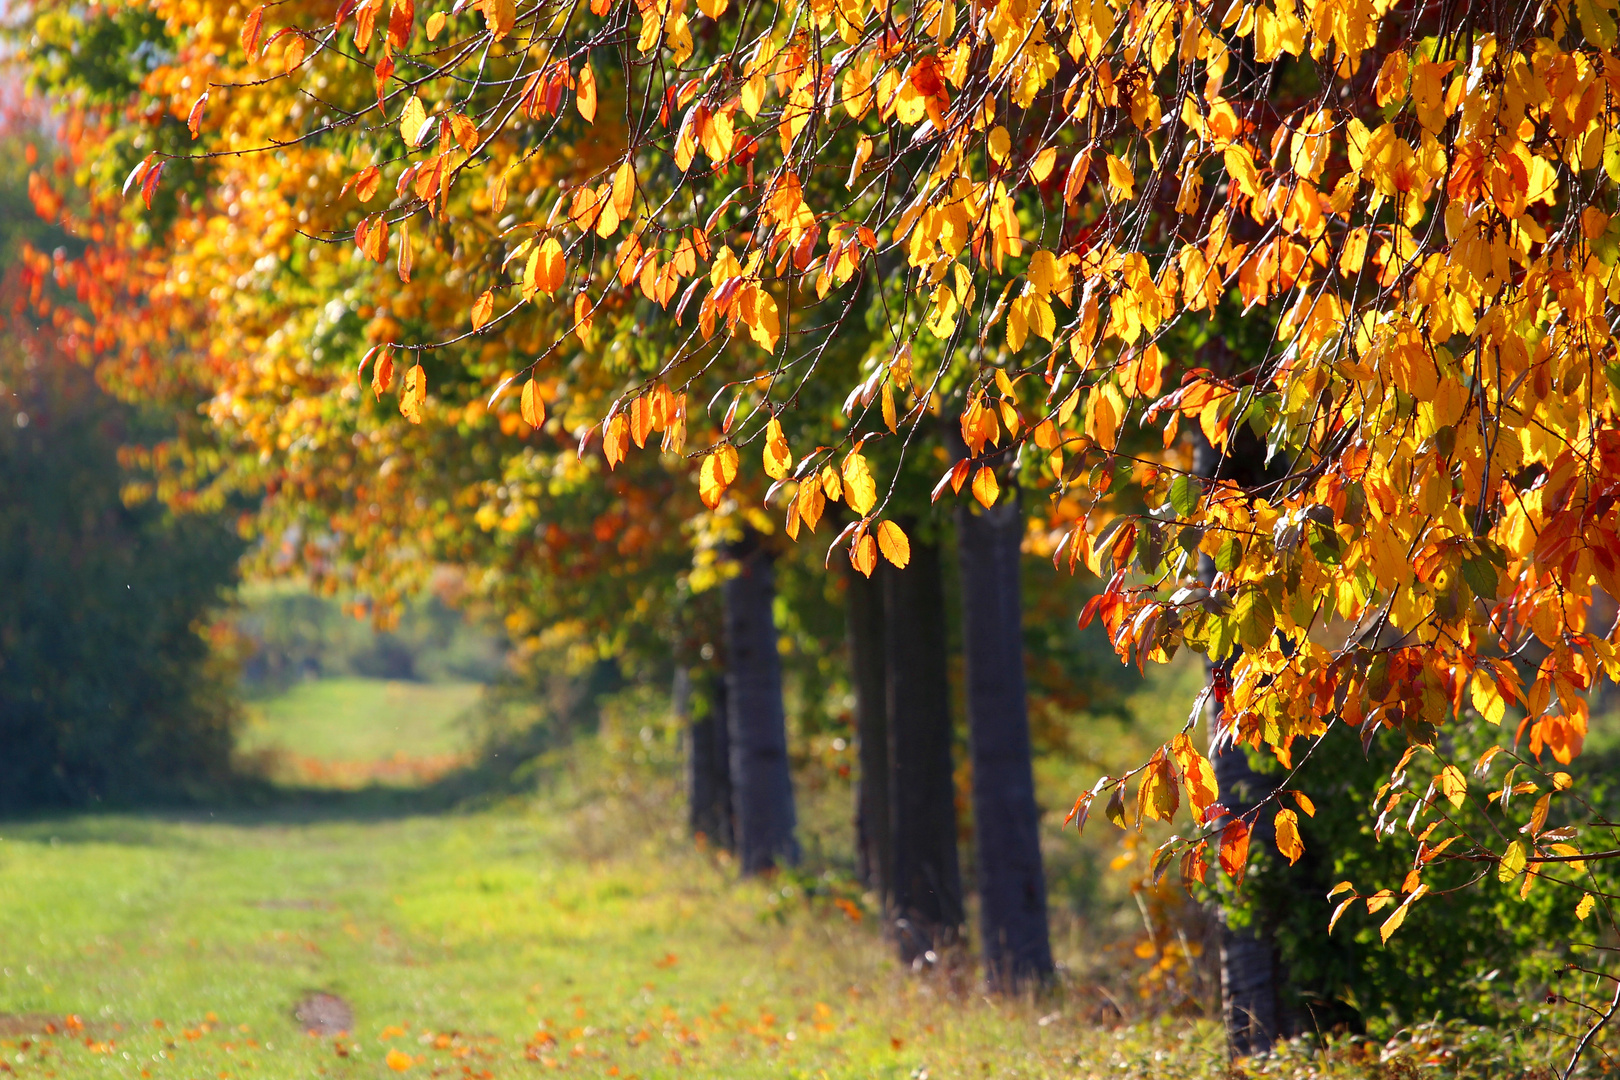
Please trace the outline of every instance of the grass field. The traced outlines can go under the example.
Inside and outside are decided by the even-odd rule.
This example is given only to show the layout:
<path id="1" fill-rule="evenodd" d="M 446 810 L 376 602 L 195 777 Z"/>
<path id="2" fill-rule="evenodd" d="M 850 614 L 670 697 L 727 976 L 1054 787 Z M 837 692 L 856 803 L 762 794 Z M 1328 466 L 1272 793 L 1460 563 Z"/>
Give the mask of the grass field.
<path id="1" fill-rule="evenodd" d="M 266 759 L 266 771 L 279 779 L 335 787 L 355 787 L 370 783 L 419 783 L 436 777 L 468 760 L 469 736 L 462 720 L 479 699 L 482 685 L 469 682 L 424 683 L 347 677 L 304 681 L 270 700 L 251 703 L 240 743 L 242 753 Z"/>
<path id="2" fill-rule="evenodd" d="M 1208 1020 L 1159 1018 L 1118 1025 L 1114 1007 L 1077 976 L 1038 998 L 987 1001 L 966 965 L 919 975 L 897 969 L 860 899 L 836 874 L 739 883 L 731 867 L 686 840 L 674 777 L 675 741 L 632 722 L 557 757 L 542 772 L 541 794 L 460 813 L 418 814 L 408 791 L 328 792 L 249 812 L 76 816 L 0 824 L 0 1072 L 18 1076 L 217 1080 L 241 1077 L 627 1077 L 948 1078 L 1227 1077 L 1220 1034 Z M 288 704 L 266 711 L 266 745 L 306 735 L 305 749 L 364 758 L 394 751 L 404 730 L 433 750 L 430 722 L 389 709 L 342 705 L 344 735 Z M 1404 1077 L 1377 1064 L 1384 1047 L 1346 1043 L 1323 1059 L 1291 1055 L 1250 1075 Z M 293 1016 L 298 1003 L 317 991 L 339 996 L 353 1011 L 347 1032 L 311 1036 Z M 1091 941 L 1056 908 L 1058 945 L 1072 972 L 1084 966 Z M 844 793 L 822 805 L 806 794 L 807 831 L 818 813 L 844 813 Z M 303 688 L 306 701 L 344 701 L 347 688 Z"/>

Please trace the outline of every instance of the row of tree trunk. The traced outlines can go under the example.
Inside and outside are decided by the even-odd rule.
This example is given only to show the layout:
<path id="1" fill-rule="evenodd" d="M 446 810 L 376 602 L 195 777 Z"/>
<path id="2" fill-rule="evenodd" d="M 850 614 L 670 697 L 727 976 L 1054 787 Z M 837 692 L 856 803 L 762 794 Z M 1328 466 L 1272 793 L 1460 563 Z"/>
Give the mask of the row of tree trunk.
<path id="1" fill-rule="evenodd" d="M 882 561 L 871 577 L 848 572 L 847 620 L 857 739 L 856 850 L 858 874 L 883 900 L 886 923 L 903 962 L 919 967 L 933 963 L 942 948 L 959 942 L 965 920 L 960 866 L 948 670 L 947 620 L 939 546 L 912 527 L 912 562 L 902 570 Z M 960 508 L 956 518 L 982 951 L 989 986 L 1006 991 L 1044 979 L 1053 972 L 1033 778 L 1022 648 L 1020 565 L 1023 522 L 1015 492 L 991 509 Z M 770 556 L 752 536 L 733 552 L 739 571 L 724 584 L 726 670 L 697 695 L 679 673 L 676 700 L 688 712 L 691 827 L 708 842 L 736 852 L 745 874 L 797 863 L 796 816 L 788 758 Z M 1263 1052 L 1295 1027 L 1281 1001 L 1286 979 L 1267 928 L 1231 928 L 1221 921 L 1222 1008 L 1232 1051 L 1239 1056 Z M 1224 806 L 1240 814 L 1263 798 L 1268 786 L 1240 749 L 1212 741 L 1211 753 Z M 1224 472 L 1223 462 L 1204 446 L 1195 468 L 1208 478 Z M 1219 702 L 1211 697 L 1208 730 L 1220 730 Z M 1264 847 L 1275 842 L 1262 824 L 1253 841 Z"/>
<path id="2" fill-rule="evenodd" d="M 903 962 L 920 967 L 934 962 L 942 949 L 960 941 L 965 920 L 958 836 L 947 622 L 940 547 L 912 527 L 911 563 L 902 570 L 883 562 L 871 577 L 848 573 L 848 633 L 856 708 L 858 774 L 856 820 L 858 873 L 882 899 L 887 925 Z M 981 900 L 980 935 L 988 981 L 1007 990 L 1049 976 L 1052 970 L 1023 671 L 1020 578 L 1022 517 L 1014 492 L 989 511 L 961 509 L 957 519 L 978 886 Z M 733 552 L 738 572 L 724 584 L 726 672 L 701 696 L 679 683 L 676 698 L 689 713 L 691 828 L 712 843 L 734 849 L 745 874 L 796 862 L 795 813 L 787 755 L 771 564 L 767 552 L 751 537 Z"/>

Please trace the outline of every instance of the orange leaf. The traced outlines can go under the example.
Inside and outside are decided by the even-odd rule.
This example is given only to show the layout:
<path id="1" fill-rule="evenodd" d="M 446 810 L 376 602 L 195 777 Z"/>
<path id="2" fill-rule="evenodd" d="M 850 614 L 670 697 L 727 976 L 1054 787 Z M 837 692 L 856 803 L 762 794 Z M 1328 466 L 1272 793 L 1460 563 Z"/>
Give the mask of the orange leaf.
<path id="1" fill-rule="evenodd" d="M 575 311 L 576 333 L 583 342 L 591 329 L 593 305 L 587 293 L 582 291 L 576 295 L 575 304 Z"/>
<path id="2" fill-rule="evenodd" d="M 367 202 L 374 197 L 380 186 L 381 172 L 377 166 L 373 165 L 364 169 L 354 177 L 352 181 L 356 195 L 361 202 Z"/>
<path id="3" fill-rule="evenodd" d="M 240 36 L 240 41 L 245 53 L 250 57 L 256 53 L 266 5 L 261 4 L 253 9 L 243 21 Z"/>
<path id="4" fill-rule="evenodd" d="M 390 1069 L 401 1073 L 411 1068 L 414 1063 L 412 1056 L 396 1048 L 389 1050 L 385 1058 L 385 1062 Z"/>
<path id="5" fill-rule="evenodd" d="M 426 23 L 426 34 L 429 41 L 434 41 L 442 30 L 446 20 L 446 14 L 442 11 L 431 14 Z"/>
<path id="6" fill-rule="evenodd" d="M 374 370 L 372 385 L 376 398 L 380 401 L 381 394 L 391 387 L 394 368 L 391 351 L 385 347 L 377 361 Z"/>
<path id="7" fill-rule="evenodd" d="M 409 218 L 401 221 L 399 231 L 399 244 L 397 270 L 398 275 L 401 281 L 406 283 L 410 282 L 414 260 L 414 256 L 409 235 Z"/>
<path id="8" fill-rule="evenodd" d="M 704 459 L 700 472 L 700 496 L 705 505 L 712 509 L 718 505 L 726 489 L 735 478 L 738 465 L 738 454 L 734 446 L 726 444 L 719 447 Z"/>
<path id="9" fill-rule="evenodd" d="M 471 311 L 472 327 L 475 332 L 479 331 L 492 320 L 494 306 L 494 299 L 492 291 L 487 290 L 474 301 Z"/>
<path id="10" fill-rule="evenodd" d="M 524 384 L 520 400 L 520 410 L 523 420 L 532 428 L 538 428 L 545 422 L 545 405 L 540 396 L 535 379 L 531 378 Z"/>
<path id="11" fill-rule="evenodd" d="M 626 416 L 621 412 L 611 419 L 604 432 L 604 453 L 611 469 L 626 457 L 629 441 L 629 424 Z"/>
<path id="12" fill-rule="evenodd" d="M 1218 800 L 1218 790 L 1213 767 L 1209 760 L 1194 747 L 1189 736 L 1184 733 L 1176 736 L 1172 742 L 1172 752 L 1182 773 L 1191 804 L 1200 820 L 1208 808 Z"/>
<path id="13" fill-rule="evenodd" d="M 188 129 L 192 139 L 198 138 L 200 131 L 200 125 L 203 118 L 209 94 L 205 91 L 194 103 L 188 116 Z"/>
<path id="14" fill-rule="evenodd" d="M 876 566 L 877 552 L 877 545 L 873 538 L 870 534 L 863 531 L 854 540 L 851 547 L 851 560 L 854 567 L 866 577 L 870 577 Z"/>
<path id="15" fill-rule="evenodd" d="M 972 491 L 976 499 L 986 508 L 994 506 L 999 496 L 999 484 L 992 469 L 983 465 L 974 476 L 972 484 Z"/>
<path id="16" fill-rule="evenodd" d="M 420 424 L 422 419 L 421 408 L 426 396 L 426 382 L 425 373 L 421 365 L 417 363 L 406 374 L 400 402 L 400 412 L 411 424 Z"/>
<path id="17" fill-rule="evenodd" d="M 1250 841 L 1250 829 L 1247 823 L 1239 818 L 1233 818 L 1222 831 L 1219 859 L 1222 869 L 1236 882 L 1241 882 L 1246 865 Z"/>
<path id="18" fill-rule="evenodd" d="M 563 286 L 566 273 L 566 264 L 561 246 L 555 238 L 548 238 L 537 251 L 535 266 L 535 278 L 531 285 L 550 296 L 554 295 Z"/>
<path id="19" fill-rule="evenodd" d="M 900 526 L 892 521 L 882 521 L 877 527 L 877 543 L 884 557 L 897 567 L 904 568 L 910 563 L 910 547 L 909 540 Z"/>
<path id="20" fill-rule="evenodd" d="M 295 34 L 290 39 L 284 51 L 284 71 L 289 74 L 302 64 L 306 56 L 307 44 L 303 37 Z"/>
<path id="21" fill-rule="evenodd" d="M 576 94 L 576 105 L 581 115 L 587 122 L 593 124 L 597 106 L 597 88 L 593 70 L 587 62 L 579 73 Z"/>

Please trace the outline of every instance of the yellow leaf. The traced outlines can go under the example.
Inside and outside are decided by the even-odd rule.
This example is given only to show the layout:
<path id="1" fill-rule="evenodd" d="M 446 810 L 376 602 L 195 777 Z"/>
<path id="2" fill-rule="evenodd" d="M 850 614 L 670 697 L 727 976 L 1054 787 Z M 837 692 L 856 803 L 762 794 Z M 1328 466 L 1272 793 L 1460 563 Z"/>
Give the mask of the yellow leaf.
<path id="1" fill-rule="evenodd" d="M 413 95 L 406 103 L 402 111 L 399 123 L 400 134 L 408 147 L 416 147 L 427 124 L 426 111 L 420 99 Z"/>
<path id="2" fill-rule="evenodd" d="M 903 568 L 908 565 L 910 558 L 910 549 L 909 540 L 899 525 L 891 521 L 882 521 L 877 528 L 877 543 L 884 557 L 897 567 Z"/>
<path id="3" fill-rule="evenodd" d="M 833 501 L 837 501 L 842 498 L 842 481 L 837 470 L 830 464 L 824 467 L 820 475 L 820 486 L 827 498 Z"/>
<path id="4" fill-rule="evenodd" d="M 842 471 L 845 501 L 853 511 L 864 516 L 875 505 L 877 492 L 875 481 L 863 456 L 859 452 L 849 454 L 843 462 Z"/>
<path id="5" fill-rule="evenodd" d="M 1391 914 L 1380 927 L 1380 933 L 1381 941 L 1386 942 L 1402 924 L 1412 904 L 1428 891 L 1428 885 L 1419 885 Z"/>
<path id="6" fill-rule="evenodd" d="M 589 123 L 593 124 L 597 106 L 597 89 L 593 70 L 589 63 L 583 65 L 577 80 L 576 105 L 581 116 Z"/>
<path id="7" fill-rule="evenodd" d="M 1521 842 L 1513 841 L 1502 854 L 1496 873 L 1498 881 L 1506 883 L 1524 869 L 1527 863 L 1527 858 L 1525 850 Z"/>
<path id="8" fill-rule="evenodd" d="M 494 39 L 498 41 L 508 35 L 515 24 L 516 13 L 515 0 L 484 0 L 482 8 L 486 18 L 487 25 Z"/>
<path id="9" fill-rule="evenodd" d="M 792 465 L 792 455 L 782 427 L 778 420 L 773 417 L 768 423 L 762 461 L 766 472 L 772 479 L 779 480 L 786 476 Z"/>
<path id="10" fill-rule="evenodd" d="M 1252 156 L 1246 148 L 1239 146 L 1232 146 L 1224 151 L 1224 161 L 1227 171 L 1242 192 L 1251 198 L 1256 198 L 1260 190 L 1259 176 Z"/>
<path id="11" fill-rule="evenodd" d="M 734 446 L 726 444 L 719 447 L 704 459 L 700 472 L 700 496 L 705 505 L 712 509 L 718 505 L 726 489 L 735 478 L 737 471 L 738 455 Z"/>
<path id="12" fill-rule="evenodd" d="M 630 425 L 625 414 L 621 412 L 611 418 L 604 431 L 603 444 L 604 456 L 612 470 L 617 464 L 625 459 L 630 439 Z"/>
<path id="13" fill-rule="evenodd" d="M 1454 808 L 1460 807 L 1465 799 L 1467 792 L 1467 780 L 1462 771 L 1453 765 L 1448 765 L 1440 772 L 1437 782 L 1441 792 Z"/>
<path id="14" fill-rule="evenodd" d="M 1048 147 L 1037 154 L 1030 164 L 1030 174 L 1035 183 L 1039 184 L 1044 182 L 1052 174 L 1055 164 L 1058 150 L 1054 147 Z"/>
<path id="15" fill-rule="evenodd" d="M 1132 198 L 1134 193 L 1134 176 L 1130 167 L 1119 158 L 1111 154 L 1106 157 L 1108 180 L 1108 190 L 1110 201 L 1118 202 Z"/>
<path id="16" fill-rule="evenodd" d="M 412 424 L 420 424 L 422 418 L 421 409 L 426 393 L 426 382 L 425 373 L 421 365 L 417 364 L 407 371 L 399 406 L 401 414 Z"/>
<path id="17" fill-rule="evenodd" d="M 998 125 L 990 132 L 988 139 L 988 147 L 989 153 L 993 160 L 999 164 L 1004 164 L 1010 151 L 1010 135 L 1005 127 Z"/>
<path id="18" fill-rule="evenodd" d="M 1137 797 L 1138 818 L 1168 821 L 1172 819 L 1179 805 L 1179 792 L 1169 760 L 1162 746 L 1149 762 L 1144 771 Z"/>
<path id="19" fill-rule="evenodd" d="M 729 4 L 729 0 L 698 0 L 699 10 L 710 18 L 717 20 L 724 14 Z"/>
<path id="20" fill-rule="evenodd" d="M 545 405 L 540 396 L 535 380 L 531 377 L 525 384 L 522 391 L 520 401 L 520 410 L 523 420 L 532 428 L 538 428 L 545 422 Z"/>
<path id="21" fill-rule="evenodd" d="M 1474 707 L 1485 720 L 1499 726 L 1506 714 L 1506 702 L 1496 684 L 1484 666 L 1474 669 L 1470 684 L 1471 701 Z"/>
<path id="22" fill-rule="evenodd" d="M 1292 795 L 1296 803 L 1307 816 L 1315 817 L 1316 809 L 1312 800 L 1307 797 L 1303 792 L 1293 791 Z"/>
<path id="23" fill-rule="evenodd" d="M 492 320 L 494 306 L 494 299 L 492 291 L 486 289 L 474 302 L 471 309 L 471 319 L 474 332 L 479 331 Z"/>
<path id="24" fill-rule="evenodd" d="M 440 11 L 432 14 L 428 19 L 426 25 L 426 34 L 429 41 L 434 41 L 443 28 L 446 20 L 446 12 Z"/>
<path id="25" fill-rule="evenodd" d="M 986 466 L 982 466 L 976 473 L 972 482 L 972 491 L 976 499 L 986 508 L 994 506 L 999 496 L 999 485 L 993 470 Z"/>
<path id="26" fill-rule="evenodd" d="M 503 171 L 491 177 L 490 186 L 491 212 L 498 217 L 503 211 L 506 203 L 508 190 L 508 174 Z"/>
<path id="27" fill-rule="evenodd" d="M 1589 917 L 1595 906 L 1595 899 L 1591 893 L 1584 893 L 1578 904 L 1576 911 L 1576 915 L 1577 919 L 1583 921 Z"/>
<path id="28" fill-rule="evenodd" d="M 635 174 L 631 161 L 625 160 L 616 171 L 611 188 L 611 201 L 622 220 L 628 218 L 633 205 L 635 190 Z"/>
<path id="29" fill-rule="evenodd" d="M 1292 865 L 1303 855 L 1304 849 L 1298 830 L 1298 817 L 1292 810 L 1280 810 L 1275 817 L 1275 832 L 1278 851 L 1288 859 Z"/>
<path id="30" fill-rule="evenodd" d="M 760 288 L 757 292 L 754 317 L 749 323 L 750 334 L 754 341 L 769 352 L 773 353 L 781 333 L 779 312 L 775 299 L 767 292 Z"/>

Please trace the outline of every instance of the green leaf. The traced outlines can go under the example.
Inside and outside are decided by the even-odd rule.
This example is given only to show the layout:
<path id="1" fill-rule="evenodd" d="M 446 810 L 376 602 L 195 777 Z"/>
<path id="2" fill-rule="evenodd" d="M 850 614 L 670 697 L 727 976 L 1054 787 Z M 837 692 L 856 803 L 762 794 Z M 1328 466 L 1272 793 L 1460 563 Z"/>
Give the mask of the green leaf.
<path id="1" fill-rule="evenodd" d="M 1243 546 L 1237 538 L 1229 538 L 1219 548 L 1214 560 L 1217 570 L 1228 572 L 1235 570 L 1241 563 L 1243 556 Z"/>
<path id="2" fill-rule="evenodd" d="M 1209 637 L 1208 654 L 1211 659 L 1217 660 L 1224 659 L 1232 650 L 1236 642 L 1237 620 L 1235 616 L 1229 615 L 1225 617 L 1211 618 L 1208 623 L 1208 631 Z"/>
<path id="3" fill-rule="evenodd" d="M 1190 517 L 1196 510 L 1201 497 L 1201 484 L 1191 476 L 1182 475 L 1176 477 L 1172 482 L 1169 489 L 1169 502 L 1179 517 Z"/>
<path id="4" fill-rule="evenodd" d="M 1253 587 L 1242 590 L 1238 595 L 1233 616 L 1236 622 L 1236 635 L 1238 642 L 1249 648 L 1259 648 L 1270 638 L 1275 621 L 1275 615 L 1271 603 L 1261 591 Z"/>
<path id="5" fill-rule="evenodd" d="M 1307 535 L 1310 548 L 1314 556 L 1322 563 L 1338 563 L 1342 556 L 1342 541 L 1335 530 L 1311 522 L 1307 527 Z"/>
<path id="6" fill-rule="evenodd" d="M 1495 566 L 1486 555 L 1465 557 L 1462 564 L 1462 574 L 1465 581 L 1475 594 L 1484 599 L 1495 599 L 1497 595 L 1497 571 Z"/>

